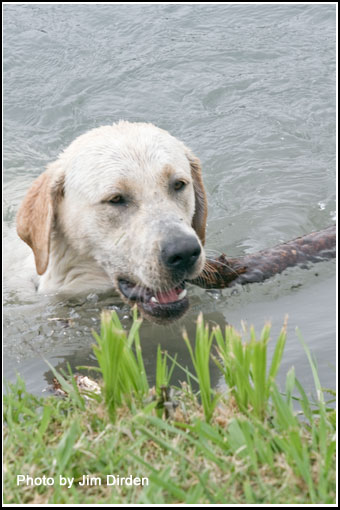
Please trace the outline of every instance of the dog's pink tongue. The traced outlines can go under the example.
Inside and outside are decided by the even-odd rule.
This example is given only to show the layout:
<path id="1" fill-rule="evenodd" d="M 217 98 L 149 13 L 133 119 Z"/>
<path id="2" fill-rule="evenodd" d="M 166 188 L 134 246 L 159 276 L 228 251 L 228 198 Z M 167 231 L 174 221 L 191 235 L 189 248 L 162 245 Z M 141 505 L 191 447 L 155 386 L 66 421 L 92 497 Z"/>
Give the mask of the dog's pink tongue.
<path id="1" fill-rule="evenodd" d="M 159 303 L 161 304 L 165 304 L 177 301 L 178 299 L 178 295 L 180 294 L 181 290 L 171 289 L 170 291 L 166 292 L 157 292 L 156 297 Z"/>

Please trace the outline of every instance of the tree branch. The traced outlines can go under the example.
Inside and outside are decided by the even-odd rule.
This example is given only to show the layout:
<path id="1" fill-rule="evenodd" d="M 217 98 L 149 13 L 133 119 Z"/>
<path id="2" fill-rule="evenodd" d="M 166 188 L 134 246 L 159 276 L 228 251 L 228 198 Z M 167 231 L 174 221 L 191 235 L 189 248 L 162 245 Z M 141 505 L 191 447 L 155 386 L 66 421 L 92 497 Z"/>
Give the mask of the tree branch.
<path id="1" fill-rule="evenodd" d="M 200 276 L 189 282 L 207 289 L 219 289 L 228 287 L 238 284 L 243 284 L 263 281 L 283 271 L 288 267 L 307 262 L 317 262 L 330 259 L 336 257 L 336 226 L 334 225 L 323 230 L 311 233 L 288 242 L 284 243 L 272 248 L 237 258 L 230 258 L 223 254 L 218 257 L 212 259 L 208 258 L 203 271 Z"/>

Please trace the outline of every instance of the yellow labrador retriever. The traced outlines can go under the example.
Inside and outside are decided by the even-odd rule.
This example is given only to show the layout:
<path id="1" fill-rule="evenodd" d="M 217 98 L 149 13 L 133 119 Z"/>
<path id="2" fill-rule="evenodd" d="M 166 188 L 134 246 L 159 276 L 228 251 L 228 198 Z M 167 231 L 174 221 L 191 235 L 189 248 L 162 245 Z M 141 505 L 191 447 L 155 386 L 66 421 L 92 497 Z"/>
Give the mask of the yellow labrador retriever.
<path id="1" fill-rule="evenodd" d="M 42 293 L 58 292 L 69 293 L 99 292 L 114 289 L 120 294 L 123 300 L 131 305 L 137 303 L 144 316 L 156 322 L 164 323 L 178 318 L 185 313 L 189 305 L 184 282 L 198 276 L 205 264 L 204 246 L 207 211 L 207 201 L 202 181 L 200 162 L 184 144 L 165 131 L 150 124 L 121 121 L 115 124 L 94 129 L 80 136 L 38 177 L 29 190 L 18 212 L 17 219 L 17 233 L 33 250 L 37 272 L 40 276 L 38 290 Z"/>

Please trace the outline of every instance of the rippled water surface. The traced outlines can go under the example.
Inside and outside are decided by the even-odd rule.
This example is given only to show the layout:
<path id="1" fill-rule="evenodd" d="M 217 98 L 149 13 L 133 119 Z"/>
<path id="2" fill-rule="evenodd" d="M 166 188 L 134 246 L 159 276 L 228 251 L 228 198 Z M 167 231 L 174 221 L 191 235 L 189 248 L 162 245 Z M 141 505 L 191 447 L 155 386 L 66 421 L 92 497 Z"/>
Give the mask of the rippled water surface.
<path id="1" fill-rule="evenodd" d="M 202 161 L 209 202 L 207 249 L 210 254 L 224 252 L 235 256 L 263 249 L 335 223 L 335 5 L 113 5 L 25 5 L 4 6 L 4 162 L 5 278 L 13 274 L 14 260 L 20 256 L 14 233 L 15 215 L 19 204 L 32 181 L 78 135 L 94 127 L 112 123 L 120 119 L 151 122 L 169 131 L 188 145 Z M 306 269 L 294 268 L 264 283 L 221 292 L 209 292 L 191 286 L 191 310 L 181 322 L 166 328 L 144 323 L 142 329 L 142 344 L 150 377 L 154 374 L 155 354 L 158 342 L 185 365 L 190 363 L 180 332 L 183 325 L 192 332 L 198 312 L 204 310 L 207 318 L 222 325 L 227 321 L 238 328 L 242 319 L 259 331 L 267 318 L 273 322 L 273 336 L 277 335 L 285 315 L 289 315 L 288 337 L 281 377 L 294 364 L 299 379 L 311 391 L 313 386 L 310 370 L 295 331 L 297 325 L 317 359 L 323 387 L 335 387 L 335 262 L 329 261 Z M 23 294 L 19 281 L 14 289 L 5 282 L 4 335 L 4 365 L 7 379 L 14 380 L 17 371 L 25 378 L 29 390 L 40 393 L 52 378 L 45 359 L 58 367 L 93 364 L 91 328 L 98 329 L 100 309 L 116 307 L 126 327 L 130 324 L 128 309 L 113 297 L 92 295 L 67 301 L 53 297 Z M 214 384 L 219 384 L 219 375 L 213 371 Z M 55 318 L 72 319 L 69 323 Z"/>

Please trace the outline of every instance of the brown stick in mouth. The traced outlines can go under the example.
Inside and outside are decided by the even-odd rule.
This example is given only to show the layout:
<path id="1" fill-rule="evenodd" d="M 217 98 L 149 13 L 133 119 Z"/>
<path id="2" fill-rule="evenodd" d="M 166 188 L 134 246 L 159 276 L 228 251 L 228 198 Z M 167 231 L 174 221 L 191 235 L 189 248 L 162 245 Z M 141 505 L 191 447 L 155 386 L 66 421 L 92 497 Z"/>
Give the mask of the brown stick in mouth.
<path id="1" fill-rule="evenodd" d="M 311 233 L 293 240 L 262 251 L 236 258 L 229 258 L 223 253 L 218 257 L 211 259 L 207 259 L 203 272 L 196 278 L 189 282 L 207 289 L 217 289 L 226 288 L 238 284 L 242 285 L 247 283 L 260 282 L 282 272 L 289 267 L 308 262 L 317 262 L 331 259 L 336 257 L 336 226 L 334 225 L 323 230 Z"/>

